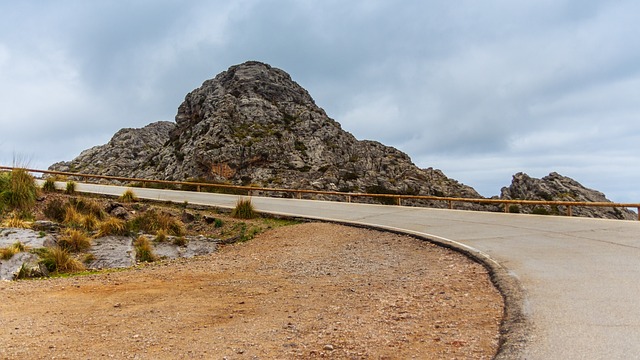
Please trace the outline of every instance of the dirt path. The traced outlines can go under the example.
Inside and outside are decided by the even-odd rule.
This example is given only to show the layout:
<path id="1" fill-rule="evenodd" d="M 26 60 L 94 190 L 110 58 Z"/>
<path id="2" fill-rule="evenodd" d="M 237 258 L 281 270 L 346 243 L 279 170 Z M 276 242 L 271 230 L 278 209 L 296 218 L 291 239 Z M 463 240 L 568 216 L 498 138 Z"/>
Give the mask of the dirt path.
<path id="1" fill-rule="evenodd" d="M 194 259 L 163 263 L 127 271 L 62 279 L 14 282 L 0 282 L 0 359 L 101 359 L 105 358 L 158 359 L 196 358 L 207 359 L 287 359 L 291 358 L 402 359 L 474 359 L 491 358 L 497 350 L 499 326 L 503 309 L 502 298 L 490 282 L 485 269 L 461 255 L 409 237 L 329 224 L 311 223 L 274 229 L 248 242 L 225 247 L 218 253 Z"/>

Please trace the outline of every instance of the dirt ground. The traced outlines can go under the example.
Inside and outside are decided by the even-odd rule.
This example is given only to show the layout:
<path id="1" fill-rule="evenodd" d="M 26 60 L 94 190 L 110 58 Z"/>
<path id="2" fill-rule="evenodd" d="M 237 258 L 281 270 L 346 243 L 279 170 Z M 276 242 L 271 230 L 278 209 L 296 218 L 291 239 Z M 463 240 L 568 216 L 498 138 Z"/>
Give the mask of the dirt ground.
<path id="1" fill-rule="evenodd" d="M 0 359 L 174 359 L 185 358 L 208 359 L 298 359 L 321 358 L 350 359 L 490 359 L 497 352 L 503 301 L 484 268 L 459 254 L 410 237 L 324 223 L 306 223 L 271 230 L 249 241 L 226 246 L 216 253 L 188 260 L 169 261 L 122 271 L 75 277 L 0 283 Z"/>

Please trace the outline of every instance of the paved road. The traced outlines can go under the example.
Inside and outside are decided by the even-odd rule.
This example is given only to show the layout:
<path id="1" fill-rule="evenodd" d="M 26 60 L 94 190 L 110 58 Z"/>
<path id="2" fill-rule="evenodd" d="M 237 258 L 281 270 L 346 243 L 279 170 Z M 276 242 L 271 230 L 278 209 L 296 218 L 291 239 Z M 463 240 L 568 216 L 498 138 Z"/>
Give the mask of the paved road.
<path id="1" fill-rule="evenodd" d="M 403 230 L 441 241 L 454 243 L 458 247 L 468 247 L 478 256 L 486 255 L 507 270 L 511 279 L 516 278 L 524 290 L 522 309 L 532 326 L 527 333 L 527 341 L 516 357 L 528 359 L 629 359 L 640 358 L 640 240 L 640 222 L 477 212 L 302 200 L 253 197 L 252 201 L 258 210 L 271 213 L 337 221 Z M 135 188 L 134 192 L 142 198 L 218 206 L 232 208 L 237 200 L 238 196 Z M 125 188 L 78 184 L 78 190 L 121 195 Z M 514 357 L 513 353 L 504 353 L 506 358 Z"/>

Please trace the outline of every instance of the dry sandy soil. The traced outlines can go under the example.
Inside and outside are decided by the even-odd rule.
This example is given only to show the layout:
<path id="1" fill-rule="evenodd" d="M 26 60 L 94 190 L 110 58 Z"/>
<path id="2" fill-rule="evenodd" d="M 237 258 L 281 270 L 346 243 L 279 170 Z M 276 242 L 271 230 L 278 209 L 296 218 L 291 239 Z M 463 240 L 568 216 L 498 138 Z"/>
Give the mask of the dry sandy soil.
<path id="1" fill-rule="evenodd" d="M 347 359 L 491 359 L 498 349 L 499 327 L 503 312 L 503 301 L 484 268 L 459 254 L 410 237 L 330 224 L 307 223 L 274 229 L 247 242 L 226 246 L 217 253 L 188 260 L 164 262 L 123 271 L 65 278 L 0 283 L 0 358 L 5 359 L 167 359 L 190 358 L 213 359 L 293 359 L 324 358 Z"/>

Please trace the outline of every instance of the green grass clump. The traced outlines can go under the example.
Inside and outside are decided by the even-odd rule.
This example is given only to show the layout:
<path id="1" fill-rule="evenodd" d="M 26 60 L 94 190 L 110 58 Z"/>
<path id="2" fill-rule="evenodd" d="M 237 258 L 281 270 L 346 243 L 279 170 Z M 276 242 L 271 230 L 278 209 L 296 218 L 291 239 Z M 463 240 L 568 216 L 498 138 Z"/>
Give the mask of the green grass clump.
<path id="1" fill-rule="evenodd" d="M 8 209 L 22 211 L 28 211 L 34 207 L 37 196 L 37 188 L 33 177 L 24 169 L 16 168 L 10 172 L 0 173 L 0 201 L 1 207 L 7 207 Z"/>
<path id="2" fill-rule="evenodd" d="M 70 195 L 75 194 L 76 190 L 76 183 L 73 181 L 68 181 L 66 184 L 66 186 L 65 193 Z"/>
<path id="3" fill-rule="evenodd" d="M 128 190 L 126 190 L 119 198 L 120 201 L 126 203 L 135 202 L 139 199 L 131 189 Z"/>
<path id="4" fill-rule="evenodd" d="M 40 253 L 41 258 L 40 263 L 44 265 L 50 273 L 60 273 L 77 272 L 85 270 L 85 266 L 79 261 L 71 256 L 71 254 L 65 249 L 55 246 L 57 247 L 44 248 Z"/>
<path id="5" fill-rule="evenodd" d="M 62 237 L 58 240 L 58 245 L 63 248 L 71 252 L 79 252 L 87 250 L 91 247 L 91 243 L 90 239 L 86 233 L 80 230 L 74 229 L 67 229 L 64 233 Z"/>
<path id="6" fill-rule="evenodd" d="M 134 242 L 134 246 L 136 253 L 136 259 L 141 262 L 152 262 L 157 260 L 157 256 L 153 252 L 151 244 L 147 238 L 143 236 L 139 236 Z"/>
<path id="7" fill-rule="evenodd" d="M 257 213 L 254 208 L 250 198 L 248 199 L 239 199 L 236 204 L 236 207 L 232 210 L 231 215 L 232 217 L 240 219 L 252 219 L 257 217 Z"/>
<path id="8" fill-rule="evenodd" d="M 55 192 L 56 190 L 55 183 L 55 179 L 52 177 L 48 177 L 45 181 L 42 187 L 43 191 L 46 192 Z"/>

